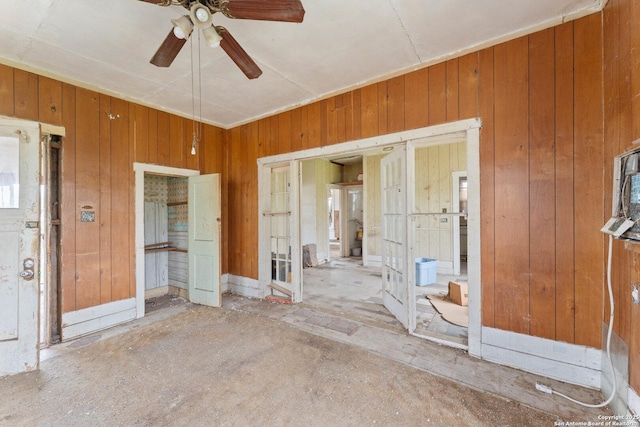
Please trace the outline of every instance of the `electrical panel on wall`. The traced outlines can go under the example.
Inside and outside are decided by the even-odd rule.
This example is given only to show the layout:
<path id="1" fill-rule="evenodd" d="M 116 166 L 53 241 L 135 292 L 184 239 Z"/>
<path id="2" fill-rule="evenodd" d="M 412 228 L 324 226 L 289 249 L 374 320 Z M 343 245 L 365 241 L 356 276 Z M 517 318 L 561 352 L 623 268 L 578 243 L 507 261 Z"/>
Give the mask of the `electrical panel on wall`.
<path id="1" fill-rule="evenodd" d="M 640 243 L 640 146 L 633 150 L 620 155 L 615 158 L 614 165 L 614 173 L 612 203 L 612 217 L 603 227 L 600 231 L 611 234 L 617 238 L 637 243 Z"/>

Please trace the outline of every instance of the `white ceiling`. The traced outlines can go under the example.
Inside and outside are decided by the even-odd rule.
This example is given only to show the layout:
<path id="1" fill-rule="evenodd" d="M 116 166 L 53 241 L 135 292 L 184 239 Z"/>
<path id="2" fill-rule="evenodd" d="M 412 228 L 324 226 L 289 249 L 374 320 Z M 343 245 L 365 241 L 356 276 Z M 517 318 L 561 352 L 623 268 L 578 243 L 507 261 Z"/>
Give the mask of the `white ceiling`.
<path id="1" fill-rule="evenodd" d="M 179 6 L 163 7 L 135 0 L 1 0 L 0 5 L 0 62 L 35 72 L 188 117 L 193 115 L 192 81 L 196 89 L 195 116 L 214 125 L 229 128 L 337 93 L 489 45 L 601 10 L 607 0 L 302 0 L 306 13 L 302 23 L 231 20 L 219 14 L 214 15 L 214 24 L 226 27 L 264 72 L 259 78 L 249 81 L 222 50 L 209 48 L 203 42 L 199 56 L 196 32 L 182 50 L 169 68 L 157 68 L 148 62 L 172 27 L 170 20 L 187 12 Z M 191 51 L 194 59 L 196 74 L 192 79 Z M 199 81 L 202 89 L 201 110 L 198 92 Z M 197 74 L 200 58 L 201 79 Z"/>

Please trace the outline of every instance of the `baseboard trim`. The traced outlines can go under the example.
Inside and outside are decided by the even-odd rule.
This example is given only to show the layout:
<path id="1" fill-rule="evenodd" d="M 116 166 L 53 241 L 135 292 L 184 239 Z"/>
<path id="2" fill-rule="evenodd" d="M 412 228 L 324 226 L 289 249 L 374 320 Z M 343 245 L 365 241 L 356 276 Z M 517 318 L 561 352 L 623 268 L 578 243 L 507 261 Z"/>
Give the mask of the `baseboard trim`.
<path id="1" fill-rule="evenodd" d="M 596 389 L 601 389 L 601 351 L 594 348 L 577 345 L 486 327 L 482 327 L 482 358 L 486 360 L 568 383 Z"/>
<path id="2" fill-rule="evenodd" d="M 228 289 L 231 293 L 245 297 L 263 299 L 265 296 L 265 290 L 261 288 L 258 280 L 248 278 L 229 274 L 228 277 Z"/>
<path id="3" fill-rule="evenodd" d="M 136 298 L 129 298 L 71 312 L 63 313 L 62 318 L 62 327 L 61 340 L 65 341 L 76 338 L 111 327 L 134 319 L 136 318 Z"/>

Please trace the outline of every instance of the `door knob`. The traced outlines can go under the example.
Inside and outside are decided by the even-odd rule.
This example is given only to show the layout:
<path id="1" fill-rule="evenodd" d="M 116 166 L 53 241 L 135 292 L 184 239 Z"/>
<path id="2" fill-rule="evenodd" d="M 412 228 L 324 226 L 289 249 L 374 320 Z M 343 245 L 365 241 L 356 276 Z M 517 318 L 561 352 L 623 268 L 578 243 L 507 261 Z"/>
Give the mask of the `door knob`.
<path id="1" fill-rule="evenodd" d="M 33 259 L 31 258 L 26 258 L 23 262 L 23 266 L 24 270 L 20 273 L 20 277 L 21 277 L 26 280 L 32 280 L 34 276 L 34 269 L 35 263 Z"/>
<path id="2" fill-rule="evenodd" d="M 20 272 L 20 277 L 24 278 L 25 279 L 30 279 L 32 278 L 34 274 L 33 270 L 24 270 Z"/>

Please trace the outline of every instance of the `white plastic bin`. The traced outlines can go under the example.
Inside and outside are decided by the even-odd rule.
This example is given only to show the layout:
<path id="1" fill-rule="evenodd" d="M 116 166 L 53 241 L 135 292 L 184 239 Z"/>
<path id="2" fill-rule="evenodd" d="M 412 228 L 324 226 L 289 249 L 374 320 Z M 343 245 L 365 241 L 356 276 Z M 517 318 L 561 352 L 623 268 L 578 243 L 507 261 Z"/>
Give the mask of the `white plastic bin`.
<path id="1" fill-rule="evenodd" d="M 416 272 L 416 286 L 423 286 L 437 283 L 437 260 L 428 258 L 415 258 Z"/>

